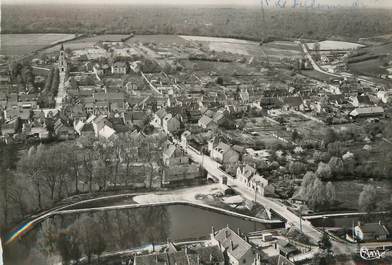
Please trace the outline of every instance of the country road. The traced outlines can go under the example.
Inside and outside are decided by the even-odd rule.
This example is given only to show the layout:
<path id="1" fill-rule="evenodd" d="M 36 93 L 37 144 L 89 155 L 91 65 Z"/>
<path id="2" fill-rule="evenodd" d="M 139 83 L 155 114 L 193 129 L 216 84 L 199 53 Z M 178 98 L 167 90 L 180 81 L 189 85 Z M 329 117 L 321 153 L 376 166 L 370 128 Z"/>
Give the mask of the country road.
<path id="1" fill-rule="evenodd" d="M 330 73 L 320 68 L 320 66 L 315 62 L 308 49 L 305 43 L 300 43 L 301 46 L 305 56 L 309 61 L 314 69 L 314 70 L 324 74 L 328 75 L 332 77 L 339 78 L 343 77 L 341 76 L 336 74 Z"/>

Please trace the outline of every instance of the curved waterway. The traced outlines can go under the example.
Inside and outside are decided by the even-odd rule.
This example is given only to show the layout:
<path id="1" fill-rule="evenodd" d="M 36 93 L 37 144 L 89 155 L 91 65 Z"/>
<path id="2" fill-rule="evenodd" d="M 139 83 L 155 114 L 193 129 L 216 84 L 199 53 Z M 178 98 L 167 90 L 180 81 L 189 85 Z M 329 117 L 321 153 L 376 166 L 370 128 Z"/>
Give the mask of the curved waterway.
<path id="1" fill-rule="evenodd" d="M 66 229 L 71 227 L 79 219 L 87 216 L 92 218 L 102 226 L 102 234 L 107 244 L 107 251 L 113 251 L 134 248 L 145 245 L 162 243 L 168 240 L 173 241 L 180 241 L 202 239 L 208 238 L 212 227 L 218 229 L 229 226 L 234 230 L 240 229 L 244 233 L 282 227 L 285 223 L 271 224 L 264 224 L 217 212 L 188 205 L 171 205 L 167 206 L 159 206 L 131 209 L 111 210 L 100 212 L 76 214 L 70 214 L 52 217 L 49 221 L 56 226 L 56 230 Z M 9 264 L 24 265 L 28 257 L 29 253 L 33 253 L 37 251 L 42 225 L 37 225 L 28 234 L 17 241 L 6 246 L 5 253 L 7 260 Z M 23 249 L 25 253 L 19 253 L 18 249 Z"/>

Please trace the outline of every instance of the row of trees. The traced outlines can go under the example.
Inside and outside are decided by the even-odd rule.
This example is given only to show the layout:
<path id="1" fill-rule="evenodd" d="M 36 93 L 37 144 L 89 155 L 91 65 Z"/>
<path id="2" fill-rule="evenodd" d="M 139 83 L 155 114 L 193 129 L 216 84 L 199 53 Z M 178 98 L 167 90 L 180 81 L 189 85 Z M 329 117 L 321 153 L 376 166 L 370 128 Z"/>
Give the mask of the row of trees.
<path id="1" fill-rule="evenodd" d="M 10 264 L 38 264 L 45 265 L 55 263 L 56 258 L 60 257 L 63 264 L 76 263 L 82 259 L 89 264 L 100 264 L 99 259 L 103 252 L 115 251 L 121 249 L 128 249 L 141 246 L 145 244 L 166 242 L 169 236 L 171 226 L 169 213 L 167 207 L 152 207 L 148 208 L 127 209 L 106 211 L 73 215 L 55 216 L 46 220 L 40 225 L 35 228 L 38 233 L 31 233 L 30 237 L 6 246 L 5 252 L 6 260 Z"/>
<path id="2" fill-rule="evenodd" d="M 318 172 L 314 173 L 309 170 L 304 176 L 300 189 L 300 193 L 306 202 L 310 209 L 317 211 L 321 211 L 329 209 L 337 203 L 335 185 L 331 182 L 323 183 L 319 176 Z M 369 184 L 364 186 L 362 191 L 359 196 L 358 201 L 358 207 L 360 211 L 367 212 L 375 212 L 378 208 L 377 201 L 378 203 L 377 191 L 373 184 Z"/>
<path id="3" fill-rule="evenodd" d="M 44 92 L 49 93 L 50 93 L 55 96 L 56 95 L 58 90 L 60 78 L 59 75 L 59 70 L 57 67 L 53 67 L 50 71 L 46 79 L 44 88 Z"/>
<path id="4" fill-rule="evenodd" d="M 7 227 L 8 224 L 13 222 L 36 210 L 48 208 L 54 205 L 58 201 L 81 192 L 105 191 L 109 189 L 133 187 L 135 183 L 146 183 L 147 188 L 151 188 L 155 176 L 160 174 L 155 164 L 161 165 L 162 146 L 166 138 L 163 134 L 148 136 L 123 134 L 113 141 L 106 141 L 80 137 L 80 145 L 68 142 L 48 146 L 42 145 L 32 147 L 23 153 L 14 170 L 9 170 L 9 174 L 2 175 L 2 194 L 4 199 L 1 204 L 0 223 Z"/>
<path id="5" fill-rule="evenodd" d="M 326 185 L 319 179 L 317 172 L 316 174 L 310 171 L 305 174 L 302 182 L 300 191 L 303 199 L 307 201 L 307 205 L 313 210 L 320 211 L 326 210 L 332 207 L 336 202 L 336 193 L 334 185 L 329 181 Z"/>

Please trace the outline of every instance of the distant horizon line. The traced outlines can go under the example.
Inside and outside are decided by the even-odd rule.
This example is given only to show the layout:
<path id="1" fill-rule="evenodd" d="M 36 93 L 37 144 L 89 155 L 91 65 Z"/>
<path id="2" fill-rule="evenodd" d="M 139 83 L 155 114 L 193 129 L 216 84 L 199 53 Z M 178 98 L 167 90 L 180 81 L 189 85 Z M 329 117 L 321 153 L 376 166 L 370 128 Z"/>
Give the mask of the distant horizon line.
<path id="1" fill-rule="evenodd" d="M 252 8 L 260 6 L 256 4 L 207 4 L 203 3 L 199 4 L 198 3 L 192 4 L 180 4 L 168 3 L 164 4 L 142 3 L 118 3 L 116 2 L 108 4 L 102 3 L 61 3 L 57 2 L 47 3 L 9 3 L 1 3 L 0 6 L 43 6 L 41 5 L 48 6 L 98 6 L 102 7 L 121 6 L 131 6 L 154 7 L 180 7 L 184 8 L 189 7 L 221 8 Z M 318 10 L 349 9 L 353 10 L 364 9 L 371 9 L 375 10 L 384 9 L 392 10 L 392 7 L 369 6 L 365 5 L 366 6 L 355 7 L 348 5 L 320 5 L 316 7 L 274 7 L 268 6 L 263 9 L 270 10 Z"/>

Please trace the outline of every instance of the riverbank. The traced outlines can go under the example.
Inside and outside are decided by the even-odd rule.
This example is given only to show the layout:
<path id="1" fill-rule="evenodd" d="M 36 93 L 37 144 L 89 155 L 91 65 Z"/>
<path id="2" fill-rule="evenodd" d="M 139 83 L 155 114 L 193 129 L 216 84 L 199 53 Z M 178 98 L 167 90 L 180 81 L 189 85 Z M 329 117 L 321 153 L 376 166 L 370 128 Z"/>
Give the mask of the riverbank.
<path id="1" fill-rule="evenodd" d="M 272 220 L 259 218 L 239 213 L 233 210 L 229 210 L 210 205 L 207 203 L 197 199 L 198 195 L 210 195 L 217 192 L 223 192 L 226 186 L 219 184 L 213 184 L 209 185 L 188 188 L 172 191 L 145 193 L 141 194 L 135 193 L 127 194 L 113 195 L 86 200 L 63 206 L 47 211 L 15 229 L 5 237 L 6 241 L 5 242 L 6 245 L 25 235 L 36 226 L 48 218 L 59 215 L 78 214 L 89 212 L 93 212 L 150 207 L 156 206 L 181 205 L 187 205 L 217 212 L 250 221 L 268 224 L 281 224 L 282 220 Z M 114 199 L 115 205 L 108 205 L 108 203 L 104 206 L 97 207 L 95 203 L 102 204 L 103 201 Z M 119 200 L 124 200 L 122 204 Z M 82 204 L 86 207 L 81 208 Z"/>

